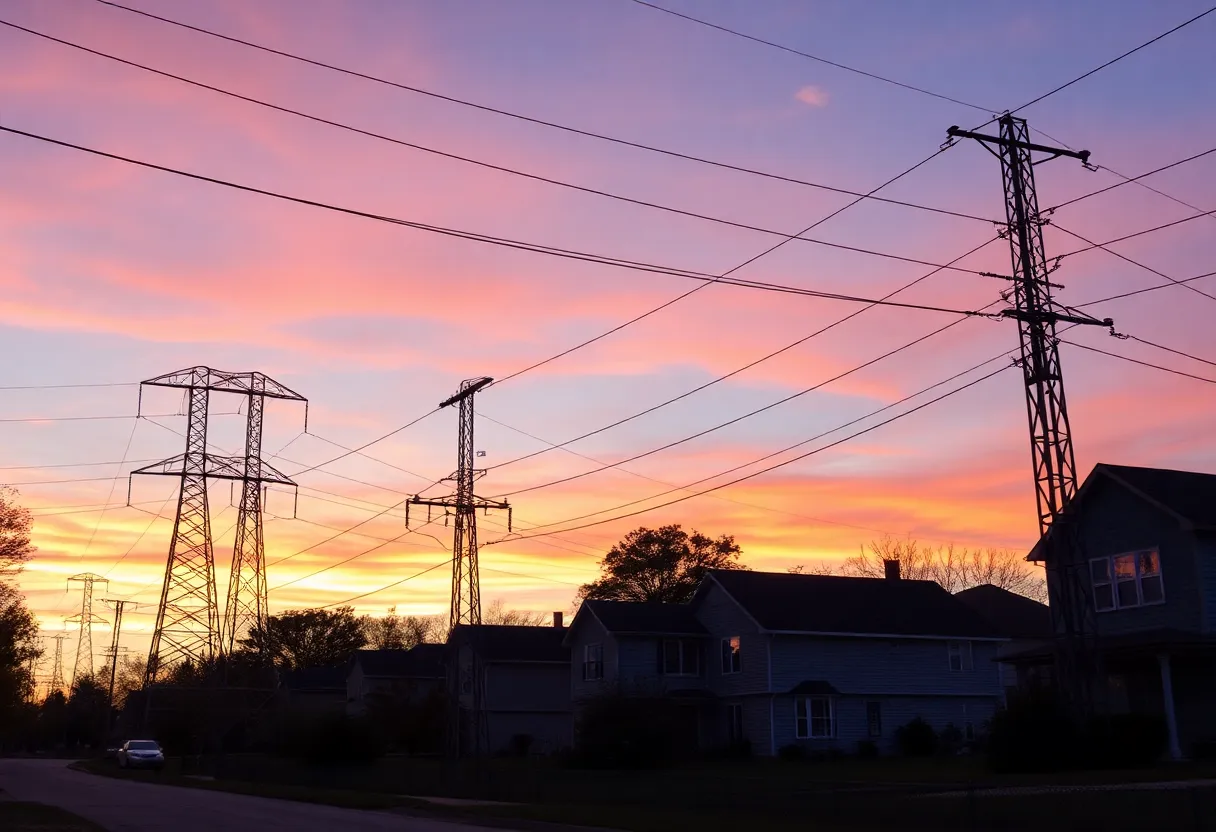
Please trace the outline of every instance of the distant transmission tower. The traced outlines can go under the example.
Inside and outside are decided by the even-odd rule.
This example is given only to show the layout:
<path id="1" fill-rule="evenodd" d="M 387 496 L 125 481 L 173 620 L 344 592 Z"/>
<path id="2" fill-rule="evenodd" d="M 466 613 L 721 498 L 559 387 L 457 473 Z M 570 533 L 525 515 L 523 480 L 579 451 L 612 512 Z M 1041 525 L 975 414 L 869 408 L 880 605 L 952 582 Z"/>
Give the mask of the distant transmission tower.
<path id="1" fill-rule="evenodd" d="M 48 699 L 55 691 L 62 691 L 64 687 L 63 666 L 63 641 L 68 638 L 67 632 L 60 632 L 51 637 L 55 642 L 55 648 L 53 660 L 51 676 L 47 693 Z"/>
<path id="2" fill-rule="evenodd" d="M 100 583 L 108 585 L 108 579 L 92 573 L 84 573 L 68 578 L 68 588 L 74 582 L 82 583 L 82 605 L 80 614 L 67 620 L 73 623 L 79 623 L 78 645 L 75 657 L 72 678 L 73 687 L 84 676 L 93 676 L 92 622 L 107 623 L 104 619 L 94 614 L 92 610 L 94 584 Z"/>
<path id="3" fill-rule="evenodd" d="M 189 404 L 185 453 L 137 470 L 131 473 L 180 477 L 181 482 L 177 514 L 145 677 L 146 684 L 155 681 L 160 671 L 180 662 L 205 663 L 213 659 L 222 646 L 207 489 L 209 478 L 249 482 L 249 458 L 209 454 L 207 428 L 210 391 L 251 394 L 259 377 L 257 399 L 267 396 L 303 400 L 297 395 L 257 373 L 230 373 L 199 366 L 143 381 L 140 390 L 141 404 L 143 385 L 188 390 Z M 256 483 L 270 482 L 295 485 L 289 478 L 258 458 Z M 257 448 L 260 452 L 261 417 L 259 408 Z M 238 533 L 238 547 L 244 536 Z"/>
<path id="4" fill-rule="evenodd" d="M 1059 641 L 1058 659 L 1061 687 L 1078 710 L 1086 713 L 1092 706 L 1089 684 L 1096 653 L 1085 641 L 1093 636 L 1092 607 L 1088 597 L 1087 577 L 1077 573 L 1084 559 L 1079 556 L 1074 524 L 1060 516 L 1077 490 L 1076 468 L 1058 347 L 1057 323 L 1113 327 L 1111 319 L 1097 319 L 1056 304 L 1051 296 L 1050 268 L 1045 253 L 1042 228 L 1047 221 L 1039 212 L 1033 166 L 1060 156 L 1075 158 L 1088 165 L 1089 151 L 1075 151 L 1031 143 L 1026 121 L 1007 113 L 999 118 L 1000 137 L 950 127 L 949 136 L 975 139 L 1000 160 L 1012 261 L 1015 307 L 1002 313 L 1018 321 L 1036 490 L 1040 536 L 1056 525 L 1057 529 L 1048 539 L 1045 561 L 1049 580 L 1056 590 L 1051 606 Z"/>
<path id="5" fill-rule="evenodd" d="M 474 484 L 485 472 L 474 468 L 474 395 L 493 381 L 490 377 L 463 380 L 458 392 L 440 404 L 440 409 L 459 403 L 458 454 L 458 470 L 446 480 L 455 484 L 455 494 L 440 499 L 425 499 L 414 495 L 407 504 L 407 524 L 409 505 L 416 505 L 452 509 L 455 515 L 453 542 L 452 581 L 449 622 L 452 629 L 460 624 L 481 625 L 481 614 L 476 517 L 475 510 L 508 510 L 508 528 L 512 522 L 508 502 L 485 500 L 474 495 Z"/>

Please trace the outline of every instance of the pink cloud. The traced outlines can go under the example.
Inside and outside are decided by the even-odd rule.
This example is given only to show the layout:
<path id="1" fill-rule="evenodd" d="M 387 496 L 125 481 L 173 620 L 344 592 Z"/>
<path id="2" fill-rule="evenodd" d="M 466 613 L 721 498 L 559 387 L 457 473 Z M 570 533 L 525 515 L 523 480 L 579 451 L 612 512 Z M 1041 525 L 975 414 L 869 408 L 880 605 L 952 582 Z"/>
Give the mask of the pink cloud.
<path id="1" fill-rule="evenodd" d="M 829 103 L 830 97 L 828 92 L 822 88 L 816 85 L 806 85 L 799 90 L 795 95 L 795 99 L 809 106 L 817 108 L 825 107 Z"/>

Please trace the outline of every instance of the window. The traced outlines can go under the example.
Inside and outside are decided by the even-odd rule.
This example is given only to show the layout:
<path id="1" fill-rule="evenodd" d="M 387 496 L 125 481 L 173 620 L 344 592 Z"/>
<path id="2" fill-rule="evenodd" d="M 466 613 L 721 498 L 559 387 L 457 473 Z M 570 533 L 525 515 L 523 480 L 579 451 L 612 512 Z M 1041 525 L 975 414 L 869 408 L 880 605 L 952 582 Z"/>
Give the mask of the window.
<path id="1" fill-rule="evenodd" d="M 694 676 L 699 675 L 699 644 L 692 640 L 663 640 L 662 647 L 662 672 L 666 675 L 675 675 Z"/>
<path id="2" fill-rule="evenodd" d="M 1159 554 L 1157 550 L 1152 549 L 1090 560 L 1090 573 L 1094 596 L 1094 606 L 1097 611 L 1106 611 L 1161 603 L 1165 602 Z"/>
<path id="3" fill-rule="evenodd" d="M 742 704 L 728 704 L 727 709 L 728 735 L 729 741 L 732 745 L 740 743 L 744 741 L 743 728 L 743 708 Z"/>
<path id="4" fill-rule="evenodd" d="M 583 679 L 589 681 L 603 679 L 603 648 L 601 643 L 584 645 Z"/>
<path id="5" fill-rule="evenodd" d="M 882 737 L 881 716 L 881 703 L 877 702 L 866 702 L 867 731 L 867 735 L 872 738 Z"/>
<path id="6" fill-rule="evenodd" d="M 737 636 L 722 638 L 722 673 L 725 675 L 739 673 L 741 672 L 741 638 Z"/>
<path id="7" fill-rule="evenodd" d="M 799 697 L 795 701 L 796 738 L 803 739 L 831 738 L 835 736 L 835 717 L 832 697 L 816 696 L 814 697 Z"/>
<path id="8" fill-rule="evenodd" d="M 971 641 L 950 641 L 948 645 L 948 659 L 950 671 L 970 671 L 974 669 L 973 663 L 972 646 Z"/>

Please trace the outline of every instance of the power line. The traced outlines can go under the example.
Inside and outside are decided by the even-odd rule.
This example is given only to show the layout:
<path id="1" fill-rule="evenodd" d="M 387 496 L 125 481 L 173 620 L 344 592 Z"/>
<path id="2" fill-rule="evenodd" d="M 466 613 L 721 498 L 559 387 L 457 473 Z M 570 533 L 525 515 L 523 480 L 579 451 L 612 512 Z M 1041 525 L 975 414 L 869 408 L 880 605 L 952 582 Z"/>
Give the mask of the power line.
<path id="1" fill-rule="evenodd" d="M 125 464 L 137 464 L 155 461 L 154 459 L 137 459 L 132 460 L 97 462 L 73 463 L 39 464 L 20 465 L 0 466 L 0 470 L 36 470 L 66 468 L 93 467 L 100 467 Z M 65 508 L 79 508 L 84 506 L 65 506 Z"/>
<path id="2" fill-rule="evenodd" d="M 830 378 L 752 411 L 685 437 L 634 455 L 615 463 L 537 485 L 511 491 L 498 495 L 501 498 L 529 492 L 568 482 L 646 457 L 685 443 L 779 406 L 823 387 L 910 348 L 951 328 L 967 318 L 959 318 L 939 328 Z"/>
<path id="3" fill-rule="evenodd" d="M 1111 301 L 1139 295 L 1166 288 L 1171 288 L 1179 284 L 1185 284 L 1202 279 L 1216 276 L 1216 270 L 1183 279 L 1130 291 L 1079 304 L 1074 307 L 1078 309 Z"/>
<path id="4" fill-rule="evenodd" d="M 0 386 L 0 391 L 40 390 L 61 389 L 96 388 L 123 387 L 138 386 L 138 382 L 129 382 L 127 383 L 96 383 L 72 384 L 28 385 L 20 385 Z"/>
<path id="5" fill-rule="evenodd" d="M 1087 247 L 1074 250 L 1058 256 L 1056 259 L 1061 259 L 1135 238 L 1184 224 L 1203 217 L 1216 216 L 1216 210 L 1211 211 L 1202 211 L 1197 214 L 1124 235 L 1101 243 L 1094 243 L 1077 234 L 1061 227 L 1053 221 L 1051 224 L 1070 235 L 1090 243 Z"/>
<path id="6" fill-rule="evenodd" d="M 491 466 L 486 470 L 493 470 L 544 454 L 555 448 L 566 446 L 604 432 L 651 413 L 722 382 L 795 348 L 873 308 L 869 306 L 862 308 L 778 349 L 723 375 L 717 377 L 694 388 L 641 411 L 557 444 L 552 448 L 543 449 Z M 938 273 L 941 269 L 935 269 L 888 293 L 881 300 L 887 300 Z M 952 260 L 951 264 L 956 263 L 977 252 L 998 238 L 993 237 Z"/>
<path id="7" fill-rule="evenodd" d="M 491 384 L 500 384 L 543 366 L 592 344 L 665 309 L 704 289 L 708 284 L 703 284 L 679 295 L 606 331 L 546 358 L 535 362 L 505 377 L 499 379 Z M 804 234 L 855 206 L 864 198 L 874 194 L 915 171 L 945 151 L 947 147 L 941 147 L 926 158 L 841 207 L 811 224 L 799 234 Z M 780 248 L 790 241 L 791 237 L 783 240 L 725 271 L 716 276 L 719 282 Z"/>
<path id="8" fill-rule="evenodd" d="M 563 533 L 605 524 L 652 511 L 686 501 L 745 481 L 809 457 L 832 448 L 912 414 L 983 382 L 1013 367 L 1009 364 L 926 402 L 883 421 L 824 446 L 819 447 L 800 455 L 728 482 L 647 508 L 601 520 L 559 530 Z M 487 546 L 512 540 L 516 541 L 554 534 L 550 532 L 541 532 L 537 534 L 524 535 L 487 542 Z"/>
<path id="9" fill-rule="evenodd" d="M 0 418 L 0 423 L 27 423 L 50 422 L 97 421 L 136 419 L 141 418 L 136 413 L 127 415 L 104 415 L 82 416 L 42 417 L 32 417 Z M 181 414 L 153 414 L 154 417 L 167 418 Z M 143 418 L 151 418 L 147 416 Z"/>
<path id="10" fill-rule="evenodd" d="M 354 596 L 340 601 L 325 605 L 320 608 L 324 609 L 331 608 L 335 606 L 342 606 L 354 601 L 371 596 L 395 587 L 422 576 L 438 569 L 448 566 L 451 562 L 451 557 L 443 562 L 436 564 L 404 578 L 381 587 L 377 589 Z"/>
<path id="11" fill-rule="evenodd" d="M 968 102 L 843 64 L 771 41 L 751 35 L 717 24 L 663 7 L 646 0 L 633 0 L 636 4 L 703 26 L 827 65 L 911 91 L 987 113 L 993 113 L 992 109 L 973 104 Z"/>
<path id="12" fill-rule="evenodd" d="M 1154 364 L 1097 348 L 1062 339 L 1060 339 L 1062 343 L 1085 350 L 1098 353 L 1132 363 L 1210 384 L 1216 384 L 1216 380 L 1195 375 L 1160 365 Z"/>
<path id="13" fill-rule="evenodd" d="M 280 105 L 168 72 L 0 19 L 0 24 L 50 41 L 157 75 L 263 107 L 379 140 L 499 172 L 618 201 L 716 223 L 772 234 L 782 233 L 746 224 L 633 198 L 540 175 L 429 147 Z M 880 197 L 863 196 L 878 201 L 992 224 L 992 219 L 944 209 Z M 814 187 L 858 195 L 853 192 L 810 183 Z"/>
<path id="14" fill-rule="evenodd" d="M 498 237 L 380 215 L 254 187 L 139 160 L 0 125 L 1 131 L 110 159 L 187 178 L 294 203 L 471 241 L 567 259 L 596 263 L 636 271 L 666 274 L 687 279 L 709 282 L 721 282 L 736 286 L 826 299 L 860 303 L 875 303 L 873 299 L 769 283 L 731 278 L 725 280 L 717 276 L 686 270 L 682 270 Z M 933 306 L 887 302 L 881 304 L 902 308 L 965 315 L 978 313 Z M 934 266 L 939 264 L 907 258 L 908 262 Z M 865 250 L 831 244 L 830 245 L 860 252 Z M 977 275 L 990 276 L 977 271 Z"/>
<path id="15" fill-rule="evenodd" d="M 1106 62 L 1010 111 L 1011 114 L 1031 106 L 1075 84 L 1120 61 L 1216 11 L 1216 5 L 1199 14 Z"/>
<path id="16" fill-rule="evenodd" d="M 1103 188 L 1057 204 L 1045 210 L 1041 213 L 1049 214 L 1060 208 L 1071 205 L 1086 199 L 1102 194 L 1129 184 L 1137 183 L 1142 184 L 1141 180 L 1156 174 L 1207 156 L 1216 152 L 1216 146 L 1204 151 L 1143 173 L 1133 177 L 1126 177 L 1110 168 L 1102 165 L 1096 166 L 1121 177 L 1121 181 Z M 1060 144 L 1066 144 L 1049 136 L 1048 138 Z M 1158 193 L 1169 198 L 1174 199 L 1168 195 L 1154 189 Z"/>
<path id="17" fill-rule="evenodd" d="M 1211 366 L 1216 367 L 1216 362 L 1179 350 L 1162 345 L 1134 335 L 1125 335 L 1124 337 L 1155 348 Z"/>
<path id="18" fill-rule="evenodd" d="M 397 82 L 221 33 L 214 30 L 185 23 L 108 0 L 95 0 L 105 5 L 167 24 L 323 69 L 485 112 L 639 150 L 737 172 L 862 198 L 874 198 L 869 195 L 738 165 L 712 160 L 681 152 L 585 130 L 453 97 L 415 86 Z"/>
<path id="19" fill-rule="evenodd" d="M 347 564 L 366 555 L 379 550 L 390 544 L 399 542 L 403 538 L 412 534 L 420 534 L 435 539 L 442 545 L 441 541 L 431 535 L 423 533 L 419 530 L 434 521 L 428 521 L 418 527 L 406 530 L 401 534 L 389 540 L 381 542 L 360 552 L 346 558 L 338 562 L 322 568 L 306 575 L 287 581 L 270 588 L 272 592 L 311 578 Z M 283 558 L 275 563 L 279 563 L 290 558 Z"/>

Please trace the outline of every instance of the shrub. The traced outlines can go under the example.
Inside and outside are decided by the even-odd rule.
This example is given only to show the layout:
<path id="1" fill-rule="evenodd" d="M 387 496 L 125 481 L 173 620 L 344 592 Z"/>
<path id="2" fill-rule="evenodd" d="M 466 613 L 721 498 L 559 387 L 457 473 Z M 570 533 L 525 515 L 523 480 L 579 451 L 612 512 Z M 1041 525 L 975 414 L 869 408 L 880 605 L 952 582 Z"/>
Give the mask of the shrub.
<path id="1" fill-rule="evenodd" d="M 860 740 L 857 745 L 857 757 L 865 759 L 872 759 L 879 757 L 879 750 L 877 744 L 870 740 Z"/>
<path id="2" fill-rule="evenodd" d="M 1149 766 L 1161 759 L 1167 744 L 1167 729 L 1162 718 L 1140 714 L 1120 714 L 1095 718 L 1088 723 L 1081 737 L 1080 749 L 1082 765 L 1096 768 L 1131 768 Z"/>
<path id="3" fill-rule="evenodd" d="M 962 748 L 964 740 L 963 732 L 952 723 L 947 723 L 938 734 L 938 751 L 943 754 L 950 755 L 956 754 Z"/>
<path id="4" fill-rule="evenodd" d="M 778 749 L 777 755 L 779 760 L 786 762 L 799 762 L 807 759 L 807 754 L 804 746 L 792 743 L 783 746 Z"/>
<path id="5" fill-rule="evenodd" d="M 1055 771 L 1068 767 L 1077 747 L 1077 732 L 1075 726 L 1052 698 L 1039 695 L 1010 700 L 1008 707 L 995 714 L 992 720 L 988 741 L 988 766 L 997 772 L 1038 772 Z"/>
<path id="6" fill-rule="evenodd" d="M 510 755 L 516 757 L 524 757 L 528 756 L 530 749 L 533 744 L 535 738 L 530 734 L 519 733 L 512 736 L 508 746 Z"/>
<path id="7" fill-rule="evenodd" d="M 936 752 L 939 742 L 938 734 L 932 727 L 919 716 L 904 725 L 896 729 L 895 736 L 896 743 L 901 753 L 907 756 L 918 757 L 931 756 Z"/>
<path id="8" fill-rule="evenodd" d="M 1201 762 L 1207 762 L 1216 761 L 1216 738 L 1206 738 L 1195 741 L 1192 745 L 1190 752 L 1190 759 Z"/>
<path id="9" fill-rule="evenodd" d="M 324 714 L 313 718 L 295 720 L 285 726 L 280 738 L 279 753 L 317 764 L 370 762 L 383 755 L 384 749 L 380 734 L 369 720 L 361 718 L 353 718 L 343 714 Z"/>
<path id="10" fill-rule="evenodd" d="M 584 705 L 577 728 L 575 754 L 571 762 L 585 766 L 601 768 L 647 768 L 665 765 L 673 761 L 682 750 L 678 706 L 668 700 L 657 698 L 642 698 L 608 695 L 590 700 Z"/>

